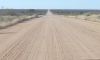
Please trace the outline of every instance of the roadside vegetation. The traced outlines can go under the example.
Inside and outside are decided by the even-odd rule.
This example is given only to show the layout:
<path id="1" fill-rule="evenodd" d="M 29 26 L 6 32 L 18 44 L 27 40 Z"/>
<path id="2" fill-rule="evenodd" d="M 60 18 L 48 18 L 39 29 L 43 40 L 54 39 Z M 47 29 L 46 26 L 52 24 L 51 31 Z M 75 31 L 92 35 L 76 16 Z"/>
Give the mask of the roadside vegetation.
<path id="1" fill-rule="evenodd" d="M 75 18 L 86 20 L 97 22 L 100 22 L 100 14 L 93 14 L 85 15 L 88 13 L 86 13 L 82 15 L 75 16 Z"/>
<path id="2" fill-rule="evenodd" d="M 25 21 L 28 20 L 35 18 L 38 18 L 40 14 L 41 15 L 45 15 L 46 13 L 46 11 L 36 11 L 33 9 L 21 10 L 23 11 L 20 10 L 8 9 L 4 9 L 0 11 L 0 29 L 13 25 L 19 22 Z"/>
<path id="3" fill-rule="evenodd" d="M 92 21 L 96 22 L 100 22 L 100 11 L 98 10 L 51 10 L 54 14 L 58 15 L 62 15 L 67 17 L 70 18 L 74 18 L 79 19 Z"/>

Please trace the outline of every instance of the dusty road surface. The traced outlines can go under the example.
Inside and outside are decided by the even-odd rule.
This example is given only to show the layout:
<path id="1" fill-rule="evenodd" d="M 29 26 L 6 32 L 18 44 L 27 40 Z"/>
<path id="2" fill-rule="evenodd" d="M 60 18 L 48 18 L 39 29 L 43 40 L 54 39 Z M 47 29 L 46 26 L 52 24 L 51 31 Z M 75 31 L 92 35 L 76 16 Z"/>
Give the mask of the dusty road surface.
<path id="1" fill-rule="evenodd" d="M 82 60 L 80 59 L 85 60 L 91 59 L 93 60 L 100 59 L 100 23 L 93 22 L 81 20 L 74 19 L 52 15 L 52 13 L 48 11 L 47 15 L 43 17 L 34 19 L 21 23 L 18 24 L 14 26 L 12 26 L 8 28 L 0 30 L 0 60 Z"/>

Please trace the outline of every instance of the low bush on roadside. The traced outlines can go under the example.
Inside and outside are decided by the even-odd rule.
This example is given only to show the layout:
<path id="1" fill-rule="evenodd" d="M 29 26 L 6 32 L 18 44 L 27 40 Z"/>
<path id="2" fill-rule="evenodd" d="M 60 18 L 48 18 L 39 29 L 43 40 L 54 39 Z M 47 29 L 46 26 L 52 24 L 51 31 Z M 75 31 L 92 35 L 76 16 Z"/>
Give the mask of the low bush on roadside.
<path id="1" fill-rule="evenodd" d="M 82 15 L 78 15 L 74 16 L 76 15 L 70 15 L 66 17 L 73 18 L 74 18 L 86 20 L 97 22 L 100 22 L 100 14 L 96 14 L 86 13 Z"/>
<path id="2" fill-rule="evenodd" d="M 36 16 L 36 14 L 32 14 L 30 10 L 30 12 L 17 12 L 12 9 L 7 9 L 0 11 L 0 29 L 6 27 L 17 23 L 23 21 L 37 17 Z M 30 13 L 30 14 L 29 15 L 29 13 Z"/>
<path id="3" fill-rule="evenodd" d="M 0 16 L 0 28 L 2 28 L 15 24 L 19 22 L 25 21 L 29 19 L 36 17 L 34 16 Z"/>
<path id="4" fill-rule="evenodd" d="M 80 19 L 88 20 L 98 22 L 100 22 L 100 15 L 96 14 L 98 15 L 94 14 L 89 15 L 88 16 L 86 15 L 78 15 L 77 18 Z"/>

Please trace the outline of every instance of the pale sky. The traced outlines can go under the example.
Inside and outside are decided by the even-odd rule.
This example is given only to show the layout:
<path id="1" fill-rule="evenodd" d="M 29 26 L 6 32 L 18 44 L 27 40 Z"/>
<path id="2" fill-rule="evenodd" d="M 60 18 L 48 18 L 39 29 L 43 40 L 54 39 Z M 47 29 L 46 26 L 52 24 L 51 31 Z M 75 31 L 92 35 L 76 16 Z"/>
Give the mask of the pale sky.
<path id="1" fill-rule="evenodd" d="M 100 0 L 1 0 L 0 2 L 0 6 L 4 6 L 4 8 L 8 8 L 21 9 L 100 9 Z"/>

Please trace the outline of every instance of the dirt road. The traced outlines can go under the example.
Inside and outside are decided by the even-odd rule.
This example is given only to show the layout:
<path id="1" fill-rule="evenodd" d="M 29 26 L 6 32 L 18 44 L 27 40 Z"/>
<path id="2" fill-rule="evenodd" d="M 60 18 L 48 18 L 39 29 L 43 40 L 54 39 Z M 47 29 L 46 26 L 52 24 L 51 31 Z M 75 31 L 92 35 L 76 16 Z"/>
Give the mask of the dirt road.
<path id="1" fill-rule="evenodd" d="M 51 11 L 50 13 L 49 11 L 46 16 L 39 18 L 28 21 L 21 23 L 18 24 L 14 26 L 12 26 L 8 28 L 0 30 L 0 60 L 79 60 L 84 59 L 82 60 L 89 59 L 100 59 L 100 23 L 93 22 L 81 20 L 74 19 L 63 17 L 52 15 Z"/>

